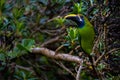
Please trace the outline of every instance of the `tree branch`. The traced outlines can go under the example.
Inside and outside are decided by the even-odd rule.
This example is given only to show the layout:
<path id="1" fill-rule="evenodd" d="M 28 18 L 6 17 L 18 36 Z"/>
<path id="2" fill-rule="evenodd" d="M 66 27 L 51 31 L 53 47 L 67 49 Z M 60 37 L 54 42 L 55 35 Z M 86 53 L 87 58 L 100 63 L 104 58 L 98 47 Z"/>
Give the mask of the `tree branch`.
<path id="1" fill-rule="evenodd" d="M 53 59 L 61 60 L 74 62 L 80 64 L 81 64 L 82 59 L 81 59 L 77 56 L 69 55 L 71 54 L 59 53 L 55 54 L 55 52 L 46 48 L 32 48 L 32 53 L 36 54 L 40 54 L 44 55 Z"/>

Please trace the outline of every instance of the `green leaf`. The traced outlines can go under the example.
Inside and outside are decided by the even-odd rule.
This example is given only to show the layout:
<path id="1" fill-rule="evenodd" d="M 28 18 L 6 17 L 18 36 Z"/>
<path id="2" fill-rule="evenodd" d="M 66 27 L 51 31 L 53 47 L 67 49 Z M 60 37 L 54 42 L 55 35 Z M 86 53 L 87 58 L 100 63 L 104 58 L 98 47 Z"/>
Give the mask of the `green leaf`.
<path id="1" fill-rule="evenodd" d="M 99 65 L 98 63 L 97 69 L 100 70 L 104 69 L 105 67 L 106 66 L 102 63 L 100 63 Z"/>
<path id="2" fill-rule="evenodd" d="M 5 7 L 5 4 L 6 0 L 0 0 L 0 11 L 3 11 Z"/>
<path id="3" fill-rule="evenodd" d="M 28 49 L 24 46 L 20 44 L 19 45 L 18 43 L 17 48 L 22 51 L 23 50 L 30 52 L 29 51 L 29 49 Z"/>
<path id="4" fill-rule="evenodd" d="M 18 31 L 20 31 L 24 29 L 24 23 L 19 21 L 14 21 L 16 22 L 15 26 L 16 25 Z"/>
<path id="5" fill-rule="evenodd" d="M 75 3 L 73 9 L 73 13 L 79 14 L 80 12 L 81 14 L 82 8 L 82 4 L 84 3 L 80 2 L 82 3 Z"/>
<path id="6" fill-rule="evenodd" d="M 38 0 L 39 2 L 45 5 L 47 5 L 48 4 L 48 0 Z"/>
<path id="7" fill-rule="evenodd" d="M 32 39 L 24 39 L 23 38 L 22 43 L 17 44 L 17 46 L 12 50 L 14 51 L 9 52 L 7 55 L 11 58 L 19 57 L 20 56 L 25 54 L 32 51 L 31 50 L 31 49 L 35 43 L 36 42 Z"/>
<path id="8" fill-rule="evenodd" d="M 93 7 L 94 0 L 90 0 L 90 3 Z"/>
<path id="9" fill-rule="evenodd" d="M 6 57 L 5 59 L 5 54 L 1 53 L 0 54 L 0 61 L 4 61 L 5 63 Z"/>
<path id="10" fill-rule="evenodd" d="M 55 23 L 56 21 L 59 27 L 59 25 L 62 26 L 64 24 L 65 20 L 64 18 L 60 17 L 59 18 L 55 18 Z"/>
<path id="11" fill-rule="evenodd" d="M 25 9 L 21 8 L 20 9 L 16 7 L 14 9 L 13 7 L 12 14 L 13 12 L 13 17 L 16 19 L 20 19 L 18 18 L 22 17 L 24 10 Z"/>
<path id="12" fill-rule="evenodd" d="M 23 39 L 21 45 L 20 42 L 17 46 L 18 49 L 20 50 L 24 50 L 28 52 L 30 52 L 31 49 L 35 43 L 36 42 L 32 39 Z"/>
<path id="13" fill-rule="evenodd" d="M 68 35 L 72 41 L 76 40 L 77 36 L 77 29 L 75 28 L 71 28 L 71 27 L 67 30 L 68 34 Z"/>
<path id="14" fill-rule="evenodd" d="M 35 43 L 36 42 L 32 39 L 23 39 L 22 41 L 22 45 L 29 48 L 33 46 Z"/>
<path id="15" fill-rule="evenodd" d="M 69 43 L 65 43 L 65 44 L 62 45 L 64 46 L 70 46 L 70 44 Z"/>
<path id="16" fill-rule="evenodd" d="M 24 80 L 26 80 L 26 76 L 25 72 L 21 71 L 21 76 L 22 76 Z"/>

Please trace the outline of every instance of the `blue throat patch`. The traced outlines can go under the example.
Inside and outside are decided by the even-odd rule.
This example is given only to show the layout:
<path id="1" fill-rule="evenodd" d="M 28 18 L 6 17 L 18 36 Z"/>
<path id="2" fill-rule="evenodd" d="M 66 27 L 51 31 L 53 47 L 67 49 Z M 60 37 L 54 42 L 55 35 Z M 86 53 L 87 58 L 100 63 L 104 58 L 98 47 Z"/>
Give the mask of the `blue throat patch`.
<path id="1" fill-rule="evenodd" d="M 82 21 L 79 21 L 77 24 L 79 28 L 83 28 L 85 24 L 85 22 L 83 18 L 82 17 Z"/>

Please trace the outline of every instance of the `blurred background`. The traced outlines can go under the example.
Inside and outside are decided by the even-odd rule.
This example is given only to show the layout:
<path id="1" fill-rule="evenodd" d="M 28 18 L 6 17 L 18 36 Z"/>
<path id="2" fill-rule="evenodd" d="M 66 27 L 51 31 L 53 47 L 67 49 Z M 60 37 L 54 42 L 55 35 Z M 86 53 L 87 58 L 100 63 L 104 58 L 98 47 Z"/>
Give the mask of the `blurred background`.
<path id="1" fill-rule="evenodd" d="M 96 53 L 95 58 L 96 59 L 102 56 L 102 57 L 98 63 L 97 62 L 96 68 L 98 71 L 101 77 L 106 80 L 120 80 L 120 24 L 120 4 L 119 0 L 0 0 L 0 80 L 75 80 L 76 70 L 77 63 L 70 62 L 64 61 L 58 61 L 47 57 L 42 55 L 38 55 L 32 54 L 30 49 L 34 47 L 44 47 L 54 51 L 56 51 L 59 47 L 64 46 L 64 47 L 57 52 L 68 53 L 72 52 L 72 55 L 76 55 L 79 56 L 84 59 L 83 68 L 80 75 L 81 80 L 96 80 L 94 79 L 100 80 L 95 77 L 97 76 L 90 71 L 92 71 L 90 67 L 87 63 L 90 62 L 86 59 L 86 55 L 82 54 L 76 54 L 82 51 L 79 49 L 75 49 L 78 45 L 78 44 L 75 38 L 71 33 L 73 32 L 69 26 L 73 27 L 77 25 L 71 22 L 67 22 L 64 18 L 64 16 L 71 13 L 78 14 L 82 14 L 86 16 L 94 27 L 95 27 L 96 35 L 95 42 L 97 43 L 95 47 L 95 51 L 94 52 Z M 65 70 L 68 69 L 68 71 Z M 72 33 L 75 34 L 77 33 Z"/>

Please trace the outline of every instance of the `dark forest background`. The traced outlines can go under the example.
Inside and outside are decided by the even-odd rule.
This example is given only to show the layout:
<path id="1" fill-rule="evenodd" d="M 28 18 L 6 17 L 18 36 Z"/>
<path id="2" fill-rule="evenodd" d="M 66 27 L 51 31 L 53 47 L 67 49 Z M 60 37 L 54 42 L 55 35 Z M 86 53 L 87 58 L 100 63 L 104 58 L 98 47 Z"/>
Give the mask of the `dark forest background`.
<path id="1" fill-rule="evenodd" d="M 32 47 L 33 48 L 40 47 L 38 48 L 44 47 L 51 50 L 64 53 L 73 53 L 70 55 L 80 56 L 83 60 L 83 69 L 81 70 L 80 77 L 81 80 L 101 80 L 99 79 L 108 80 L 120 80 L 120 1 L 118 0 L 0 0 L 0 80 L 75 80 L 76 73 L 77 63 L 60 60 L 56 60 L 40 54 L 35 54 L 31 52 Z M 95 58 L 96 61 L 99 57 L 99 62 L 97 62 L 96 66 L 95 66 L 100 76 L 100 78 L 96 78 L 96 73 L 95 75 L 92 71 L 91 66 L 89 66 L 89 61 L 87 57 L 84 53 L 77 54 L 82 50 L 75 48 L 79 45 L 77 44 L 73 44 L 71 43 L 75 41 L 74 40 L 67 37 L 70 37 L 70 30 L 69 26 L 77 26 L 72 24 L 69 24 L 65 21 L 64 16 L 71 13 L 78 14 L 83 14 L 89 19 L 91 23 L 95 28 L 96 33 L 95 46 L 96 44 L 94 51 L 96 53 Z"/>

